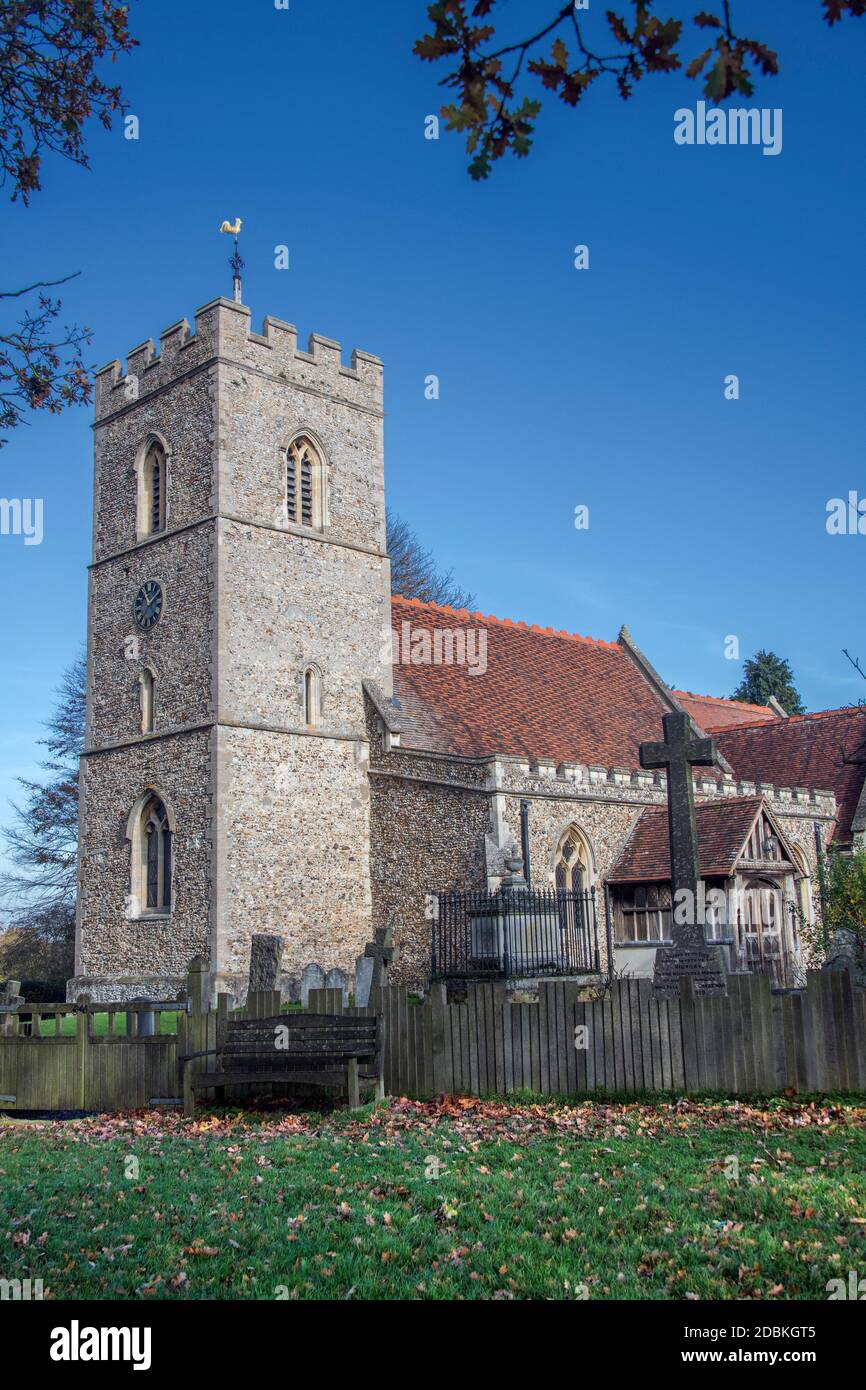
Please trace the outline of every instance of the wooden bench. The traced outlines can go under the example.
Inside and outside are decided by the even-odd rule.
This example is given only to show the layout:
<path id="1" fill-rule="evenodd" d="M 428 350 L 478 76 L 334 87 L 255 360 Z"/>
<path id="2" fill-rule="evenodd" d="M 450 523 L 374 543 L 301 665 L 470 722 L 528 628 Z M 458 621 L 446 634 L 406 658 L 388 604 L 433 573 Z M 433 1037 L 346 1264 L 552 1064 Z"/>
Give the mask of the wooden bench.
<path id="1" fill-rule="evenodd" d="M 295 1012 L 262 1018 L 221 1018 L 216 1048 L 178 1057 L 179 1079 L 184 1099 L 184 1114 L 190 1118 L 195 1112 L 195 1092 L 215 1088 L 218 1101 L 223 1100 L 225 1085 L 266 1083 L 287 1084 L 298 1082 L 323 1086 L 335 1086 L 347 1090 L 350 1108 L 359 1107 L 361 1087 L 374 1088 L 376 1100 L 384 1097 L 384 1022 L 382 1016 L 360 1016 Z M 216 1057 L 216 1067 L 211 1070 L 196 1071 L 188 1064 L 196 1058 Z"/>

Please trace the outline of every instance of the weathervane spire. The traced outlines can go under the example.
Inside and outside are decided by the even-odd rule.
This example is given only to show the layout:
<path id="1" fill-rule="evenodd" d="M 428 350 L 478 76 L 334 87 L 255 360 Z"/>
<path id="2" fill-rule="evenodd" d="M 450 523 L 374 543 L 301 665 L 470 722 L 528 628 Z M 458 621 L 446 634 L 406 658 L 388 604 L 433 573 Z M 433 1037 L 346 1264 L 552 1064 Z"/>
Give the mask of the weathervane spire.
<path id="1" fill-rule="evenodd" d="M 245 264 L 239 252 L 238 238 L 241 230 L 242 223 L 240 217 L 236 217 L 234 224 L 225 219 L 222 223 L 219 232 L 234 235 L 234 251 L 229 260 L 233 273 L 233 298 L 236 303 L 242 303 L 242 288 L 241 273 Z"/>

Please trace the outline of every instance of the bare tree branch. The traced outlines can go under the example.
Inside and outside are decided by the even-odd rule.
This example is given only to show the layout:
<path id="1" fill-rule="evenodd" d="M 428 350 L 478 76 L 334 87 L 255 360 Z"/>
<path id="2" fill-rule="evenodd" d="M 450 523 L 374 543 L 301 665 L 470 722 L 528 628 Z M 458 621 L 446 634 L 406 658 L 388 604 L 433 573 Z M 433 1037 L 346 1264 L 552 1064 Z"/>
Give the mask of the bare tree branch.
<path id="1" fill-rule="evenodd" d="M 79 276 L 82 272 L 74 272 L 55 280 L 47 281 L 38 281 L 22 289 L 14 291 L 4 291 L 0 290 L 0 299 L 11 298 L 18 298 L 29 293 L 38 288 L 43 288 L 54 287 L 65 283 Z"/>
<path id="2" fill-rule="evenodd" d="M 92 330 L 74 325 L 64 327 L 58 337 L 54 326 L 63 303 L 40 293 L 37 305 L 24 311 L 24 315 L 13 328 L 0 334 L 0 429 L 11 430 L 25 422 L 26 411 L 36 409 L 56 413 L 70 405 L 88 403 L 93 392 L 89 370 L 84 360 L 83 349 L 91 342 Z M 0 297 L 15 298 L 18 292 L 8 292 Z M 9 441 L 6 437 L 0 437 L 0 449 Z"/>
<path id="3" fill-rule="evenodd" d="M 440 572 L 431 553 L 423 548 L 416 535 L 402 519 L 389 511 L 387 515 L 386 546 L 391 562 L 391 590 L 393 594 L 455 608 L 471 608 L 474 603 L 473 595 L 459 587 L 454 580 L 453 571 Z"/>

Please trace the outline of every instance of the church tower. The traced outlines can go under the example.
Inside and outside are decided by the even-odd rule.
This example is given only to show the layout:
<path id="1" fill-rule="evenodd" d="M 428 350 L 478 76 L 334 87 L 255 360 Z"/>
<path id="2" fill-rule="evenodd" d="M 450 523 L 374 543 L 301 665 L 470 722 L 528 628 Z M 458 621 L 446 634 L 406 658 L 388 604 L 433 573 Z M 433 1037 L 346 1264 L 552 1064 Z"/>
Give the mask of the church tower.
<path id="1" fill-rule="evenodd" d="M 89 583 L 87 737 L 82 763 L 76 975 L 69 992 L 112 998 L 177 988 L 194 954 L 206 954 L 219 984 L 230 987 L 246 977 L 251 933 L 275 932 L 285 939 L 284 969 L 295 974 L 312 961 L 350 971 L 370 932 L 370 806 L 363 680 L 391 692 L 389 565 L 385 550 L 381 362 L 359 351 L 345 367 L 339 344 L 317 335 L 300 351 L 295 328 L 271 317 L 253 334 L 248 307 L 219 298 L 196 313 L 194 335 L 184 320 L 162 333 L 158 356 L 151 340 L 129 353 L 125 375 L 115 361 L 97 375 L 93 555 Z"/>

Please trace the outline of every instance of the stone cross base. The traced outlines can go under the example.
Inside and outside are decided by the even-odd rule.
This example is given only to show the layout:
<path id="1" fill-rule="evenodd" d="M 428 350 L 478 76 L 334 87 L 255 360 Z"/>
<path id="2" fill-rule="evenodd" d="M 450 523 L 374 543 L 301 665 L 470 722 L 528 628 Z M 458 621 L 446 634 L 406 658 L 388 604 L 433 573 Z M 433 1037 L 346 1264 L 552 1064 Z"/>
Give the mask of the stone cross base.
<path id="1" fill-rule="evenodd" d="M 683 975 L 692 979 L 695 994 L 726 994 L 727 989 L 721 949 L 702 942 L 692 942 L 657 948 L 654 971 L 654 987 L 656 995 L 663 997 L 677 997 L 679 993 L 679 981 Z"/>

